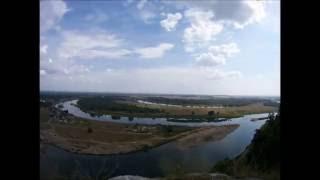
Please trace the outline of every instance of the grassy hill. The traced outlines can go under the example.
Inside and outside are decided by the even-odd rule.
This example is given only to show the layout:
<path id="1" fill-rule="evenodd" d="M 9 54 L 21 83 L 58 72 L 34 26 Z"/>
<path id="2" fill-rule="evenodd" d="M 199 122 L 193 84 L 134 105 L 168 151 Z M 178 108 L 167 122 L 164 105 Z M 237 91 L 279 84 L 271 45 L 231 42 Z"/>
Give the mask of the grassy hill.
<path id="1" fill-rule="evenodd" d="M 258 177 L 264 179 L 280 179 L 280 113 L 277 115 L 271 115 L 264 125 L 262 126 L 260 130 L 257 130 L 255 135 L 251 143 L 242 154 L 231 160 L 227 159 L 219 162 L 213 167 L 212 172 L 216 172 L 225 173 L 232 176 L 239 177 Z"/>

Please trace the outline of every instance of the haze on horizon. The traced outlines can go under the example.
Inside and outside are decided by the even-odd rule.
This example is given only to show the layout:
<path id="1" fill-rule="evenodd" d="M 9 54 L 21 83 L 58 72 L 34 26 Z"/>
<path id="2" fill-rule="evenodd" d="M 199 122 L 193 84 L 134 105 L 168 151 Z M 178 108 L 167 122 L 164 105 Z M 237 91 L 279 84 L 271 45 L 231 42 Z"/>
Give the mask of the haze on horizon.
<path id="1" fill-rule="evenodd" d="M 135 93 L 216 95 L 280 95 L 280 1 L 247 1 L 243 0 L 235 1 L 225 1 L 221 0 L 193 2 L 189 1 L 154 1 L 148 0 L 134 1 L 130 0 L 118 1 L 76 1 L 49 0 L 40 2 L 40 91 L 108 92 Z"/>

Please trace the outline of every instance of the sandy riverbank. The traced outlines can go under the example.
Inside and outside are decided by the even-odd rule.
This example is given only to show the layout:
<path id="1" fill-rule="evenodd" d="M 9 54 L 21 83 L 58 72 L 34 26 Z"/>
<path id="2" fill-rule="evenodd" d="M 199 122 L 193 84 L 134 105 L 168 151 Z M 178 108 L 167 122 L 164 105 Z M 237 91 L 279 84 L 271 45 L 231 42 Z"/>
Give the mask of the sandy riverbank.
<path id="1" fill-rule="evenodd" d="M 177 146 L 180 148 L 188 148 L 200 145 L 209 141 L 218 141 L 222 139 L 229 134 L 239 127 L 238 123 L 233 125 L 216 126 L 212 127 L 206 127 L 199 131 L 192 133 L 189 134 L 177 140 Z"/>
<path id="2" fill-rule="evenodd" d="M 92 130 L 91 134 L 88 131 L 88 125 L 70 124 L 64 124 L 58 123 L 50 124 L 50 128 L 40 130 L 41 142 L 52 144 L 68 151 L 83 154 L 95 154 L 99 155 L 128 153 L 138 151 L 145 150 L 176 140 L 180 146 L 187 147 L 208 141 L 212 141 L 220 139 L 224 137 L 238 127 L 240 125 L 232 125 L 209 127 L 194 128 L 186 127 L 172 127 L 156 126 L 128 125 L 106 122 L 91 121 L 89 126 Z"/>

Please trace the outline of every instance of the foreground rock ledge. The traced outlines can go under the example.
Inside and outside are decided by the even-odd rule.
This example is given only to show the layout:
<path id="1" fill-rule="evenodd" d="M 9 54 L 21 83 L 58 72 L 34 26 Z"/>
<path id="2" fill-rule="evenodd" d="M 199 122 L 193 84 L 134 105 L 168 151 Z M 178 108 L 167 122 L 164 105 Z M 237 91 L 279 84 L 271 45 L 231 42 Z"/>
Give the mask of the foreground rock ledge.
<path id="1" fill-rule="evenodd" d="M 138 176 L 127 175 L 114 177 L 109 179 L 110 180 L 164 180 L 169 179 L 182 180 L 193 180 L 197 179 L 206 180 L 261 180 L 257 178 L 249 178 L 251 177 L 243 178 L 236 178 L 229 176 L 225 174 L 216 173 L 206 174 L 194 173 L 192 174 L 188 174 L 182 177 L 163 178 L 149 178 Z"/>

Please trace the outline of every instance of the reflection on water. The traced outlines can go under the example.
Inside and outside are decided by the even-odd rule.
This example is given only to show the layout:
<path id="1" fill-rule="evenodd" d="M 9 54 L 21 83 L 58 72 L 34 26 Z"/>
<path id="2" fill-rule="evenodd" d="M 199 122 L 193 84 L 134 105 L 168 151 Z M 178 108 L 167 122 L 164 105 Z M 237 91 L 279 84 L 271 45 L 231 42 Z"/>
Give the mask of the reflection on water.
<path id="1" fill-rule="evenodd" d="M 242 152 L 252 139 L 256 129 L 260 128 L 265 122 L 265 120 L 257 121 L 249 121 L 253 118 L 265 117 L 268 114 L 256 114 L 232 119 L 229 121 L 214 123 L 193 123 L 194 126 L 214 124 L 240 124 L 240 127 L 228 135 L 224 139 L 214 142 L 210 141 L 200 145 L 187 149 L 182 149 L 177 146 L 175 141 L 144 152 L 139 152 L 121 155 L 106 155 L 102 156 L 92 155 L 81 155 L 68 152 L 50 145 L 44 145 L 40 155 L 41 175 L 41 179 L 47 179 L 56 176 L 66 176 L 70 179 L 78 177 L 93 177 L 99 179 L 103 177 L 111 177 L 121 175 L 137 175 L 149 177 L 156 177 L 168 175 L 178 168 L 188 172 L 207 172 L 218 161 L 227 157 L 231 158 L 236 156 Z M 157 118 L 153 120 L 151 118 L 142 120 L 148 124 L 151 124 L 155 121 L 164 123 L 168 123 L 165 118 Z M 127 121 L 125 123 L 138 122 L 139 118 L 130 119 L 121 117 L 120 120 L 113 120 L 117 122 Z M 70 107 L 75 107 L 70 105 L 68 111 L 74 113 L 84 113 Z M 85 113 L 80 116 L 86 116 Z"/>

